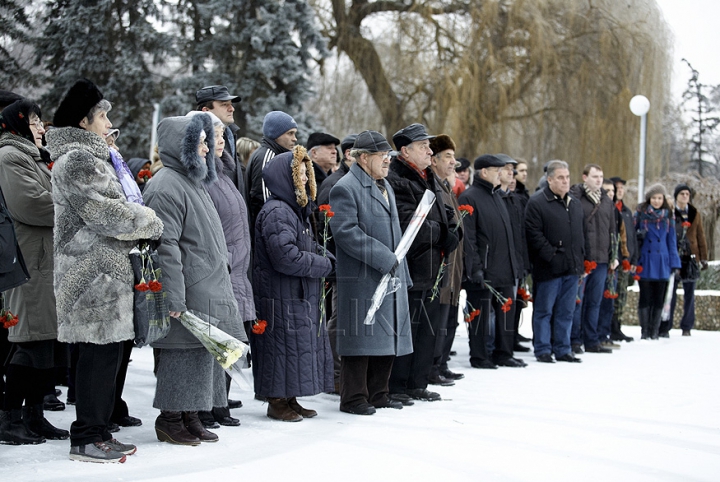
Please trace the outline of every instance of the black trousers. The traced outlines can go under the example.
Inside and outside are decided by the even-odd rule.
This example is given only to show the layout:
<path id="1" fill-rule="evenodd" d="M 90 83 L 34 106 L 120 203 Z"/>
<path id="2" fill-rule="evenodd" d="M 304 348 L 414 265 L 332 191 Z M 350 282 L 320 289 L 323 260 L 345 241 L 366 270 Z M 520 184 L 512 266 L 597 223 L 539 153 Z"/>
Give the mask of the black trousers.
<path id="1" fill-rule="evenodd" d="M 417 291 L 408 290 L 408 298 L 411 320 L 411 328 L 413 348 L 412 354 L 396 357 L 390 379 L 390 393 L 404 393 L 406 389 L 427 389 L 429 375 L 434 363 L 436 342 L 440 332 L 439 327 L 446 319 L 449 306 L 441 304 L 438 296 L 433 302 L 429 301 L 430 290 Z"/>
<path id="2" fill-rule="evenodd" d="M 134 344 L 134 340 L 129 340 L 121 342 L 122 348 L 122 357 L 121 362 L 116 379 L 115 392 L 115 400 L 113 412 L 111 418 L 113 422 L 128 416 L 129 412 L 127 404 L 122 398 L 125 383 L 131 354 Z"/>
<path id="3" fill-rule="evenodd" d="M 450 354 L 455 337 L 457 329 L 459 325 L 458 318 L 458 306 L 450 306 L 449 309 L 447 318 L 446 333 L 444 338 L 442 341 L 442 347 L 440 356 L 436 364 L 441 372 L 448 369 L 448 365 L 447 364 L 450 358 Z"/>
<path id="4" fill-rule="evenodd" d="M 96 442 L 106 441 L 112 438 L 107 429 L 114 409 L 116 380 L 122 360 L 123 350 L 121 342 L 102 345 L 87 343 L 77 343 L 78 358 L 75 376 L 76 418 L 70 427 L 71 446 L 83 445 Z"/>
<path id="5" fill-rule="evenodd" d="M 341 356 L 340 382 L 341 407 L 350 407 L 362 403 L 378 404 L 387 401 L 387 396 L 389 389 L 389 380 L 395 356 Z"/>
<path id="6" fill-rule="evenodd" d="M 467 299 L 473 308 L 481 310 L 480 315 L 469 324 L 469 336 L 470 360 L 478 362 L 488 360 L 497 362 L 507 360 L 513 356 L 513 351 L 515 332 L 514 328 L 515 310 L 515 287 L 510 285 L 505 287 L 494 287 L 502 296 L 514 299 L 510 311 L 504 312 L 500 309 L 502 305 L 489 290 L 467 290 Z M 487 344 L 488 337 L 494 330 L 494 353 L 488 353 Z M 491 310 L 495 314 L 492 328 L 490 325 L 491 319 Z"/>

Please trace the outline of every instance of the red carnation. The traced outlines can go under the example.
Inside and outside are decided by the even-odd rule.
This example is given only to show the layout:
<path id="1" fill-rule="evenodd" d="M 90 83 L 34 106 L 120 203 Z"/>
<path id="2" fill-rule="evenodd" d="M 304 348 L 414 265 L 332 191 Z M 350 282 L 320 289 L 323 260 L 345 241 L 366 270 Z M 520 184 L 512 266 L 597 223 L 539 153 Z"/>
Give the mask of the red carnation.
<path id="1" fill-rule="evenodd" d="M 466 205 L 460 205 L 457 209 L 461 212 L 466 212 L 468 216 L 469 215 L 472 215 L 474 211 L 474 208 L 470 205 L 464 204 Z"/>
<path id="2" fill-rule="evenodd" d="M 506 312 L 510 311 L 512 303 L 512 299 L 510 298 L 508 298 L 505 303 L 501 306 L 501 311 Z"/>
<path id="3" fill-rule="evenodd" d="M 47 166 L 48 170 L 52 170 L 53 166 L 54 166 L 54 162 L 51 162 L 47 164 Z"/>
<path id="4" fill-rule="evenodd" d="M 685 222 L 682 222 L 681 226 L 686 229 L 691 227 L 691 223 L 687 221 L 683 221 Z"/>
<path id="5" fill-rule="evenodd" d="M 631 266 L 630 262 L 626 259 L 622 261 L 622 267 L 623 271 L 627 272 L 631 270 Z"/>
<path id="6" fill-rule="evenodd" d="M 158 292 L 162 290 L 162 283 L 156 280 L 151 280 L 147 285 L 149 286 L 149 290 L 152 292 Z"/>
<path id="7" fill-rule="evenodd" d="M 135 285 L 135 289 L 139 291 L 144 292 L 150 290 L 150 285 L 149 287 L 148 283 L 140 283 Z"/>
<path id="8" fill-rule="evenodd" d="M 594 261 L 585 260 L 584 262 L 585 274 L 588 274 L 597 268 L 597 263 Z"/>
<path id="9" fill-rule="evenodd" d="M 522 288 L 519 288 L 517 293 L 520 298 L 524 301 L 528 301 L 531 299 L 531 295 L 528 292 L 528 291 L 521 287 Z"/>
<path id="10" fill-rule="evenodd" d="M 139 171 L 138 176 L 140 179 L 144 179 L 146 182 L 153 177 L 151 171 L 147 169 L 142 169 L 144 170 Z"/>
<path id="11" fill-rule="evenodd" d="M 264 320 L 258 320 L 253 323 L 252 328 L 252 333 L 258 335 L 263 334 L 266 328 L 267 324 L 268 323 Z"/>
<path id="12" fill-rule="evenodd" d="M 319 209 L 320 212 L 330 212 L 331 210 L 331 206 L 328 204 L 322 204 L 324 205 L 320 205 L 318 209 Z"/>
<path id="13" fill-rule="evenodd" d="M 633 278 L 635 281 L 639 281 L 641 278 L 640 276 L 636 274 L 636 275 L 633 276 Z"/>
<path id="14" fill-rule="evenodd" d="M 637 266 L 636 269 L 636 273 L 638 274 L 642 273 L 643 269 L 643 267 L 641 266 Z"/>
<path id="15" fill-rule="evenodd" d="M 610 291 L 606 289 L 603 294 L 604 298 L 608 299 L 612 299 L 613 297 L 612 293 Z"/>

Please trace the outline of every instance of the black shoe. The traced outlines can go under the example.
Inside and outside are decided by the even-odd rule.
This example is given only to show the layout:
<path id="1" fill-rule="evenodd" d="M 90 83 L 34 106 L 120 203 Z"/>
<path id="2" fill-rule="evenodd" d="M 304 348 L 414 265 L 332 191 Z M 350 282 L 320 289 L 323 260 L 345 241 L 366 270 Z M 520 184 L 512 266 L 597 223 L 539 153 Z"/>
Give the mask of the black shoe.
<path id="1" fill-rule="evenodd" d="M 228 408 L 231 409 L 235 409 L 240 408 L 243 406 L 242 401 L 238 400 L 234 400 L 228 399 Z"/>
<path id="2" fill-rule="evenodd" d="M 513 357 L 503 360 L 499 360 L 497 361 L 497 365 L 501 367 L 509 367 L 520 368 L 528 366 L 526 365 L 528 364 L 523 361 Z"/>
<path id="3" fill-rule="evenodd" d="M 586 347 L 585 350 L 588 353 L 612 353 L 613 351 L 612 349 L 604 347 L 599 344 L 594 346 L 588 347 Z"/>
<path id="4" fill-rule="evenodd" d="M 456 385 L 454 381 L 445 377 L 437 372 L 431 374 L 428 378 L 429 383 L 433 385 L 446 386 L 451 386 Z"/>
<path id="5" fill-rule="evenodd" d="M 120 426 L 116 423 L 110 422 L 110 423 L 107 428 L 108 432 L 113 433 L 115 433 L 120 431 Z"/>
<path id="6" fill-rule="evenodd" d="M 662 332 L 664 333 L 659 333 L 659 337 L 662 338 L 669 338 L 669 332 Z"/>
<path id="7" fill-rule="evenodd" d="M 388 398 L 384 401 L 372 404 L 374 407 L 378 409 L 384 408 L 401 409 L 403 408 L 403 404 L 401 401 Z"/>
<path id="8" fill-rule="evenodd" d="M 489 360 L 483 360 L 479 361 L 471 360 L 470 365 L 471 363 L 471 367 L 475 368 L 486 369 L 496 369 L 499 367 L 491 361 Z"/>
<path id="9" fill-rule="evenodd" d="M 572 353 L 568 353 L 560 357 L 556 357 L 556 360 L 559 361 L 575 363 L 581 363 L 582 361 L 581 359 L 573 356 Z"/>
<path id="10" fill-rule="evenodd" d="M 220 424 L 216 422 L 214 417 L 211 412 L 207 411 L 199 411 L 198 416 L 203 426 L 208 429 L 215 429 L 220 428 Z"/>
<path id="11" fill-rule="evenodd" d="M 225 417 L 216 418 L 216 422 L 223 426 L 240 426 L 241 424 L 239 420 L 239 419 L 228 416 L 223 416 Z"/>
<path id="12" fill-rule="evenodd" d="M 410 406 L 414 405 L 414 401 L 407 394 L 403 393 L 392 393 L 388 394 L 388 399 L 401 402 L 403 406 Z"/>
<path id="13" fill-rule="evenodd" d="M 454 380 L 459 380 L 464 378 L 464 374 L 458 373 L 453 372 L 448 369 L 440 371 L 440 374 L 447 379 Z"/>
<path id="14" fill-rule="evenodd" d="M 54 394 L 49 394 L 44 396 L 43 403 L 43 407 L 45 411 L 61 411 L 65 410 L 65 404 L 58 400 L 57 396 L 53 393 Z"/>
<path id="15" fill-rule="evenodd" d="M 516 342 L 513 347 L 513 351 L 518 352 L 529 352 L 530 350 L 531 349 L 521 344 L 517 342 Z"/>
<path id="16" fill-rule="evenodd" d="M 572 346 L 572 352 L 576 354 L 583 354 L 584 352 L 581 344 L 575 344 L 573 345 Z"/>
<path id="17" fill-rule="evenodd" d="M 555 363 L 555 362 L 551 354 L 547 353 L 545 354 L 537 355 L 536 358 L 538 362 L 545 363 Z"/>
<path id="18" fill-rule="evenodd" d="M 691 336 L 691 331 L 689 330 L 683 330 L 682 332 L 682 336 Z"/>
<path id="19" fill-rule="evenodd" d="M 454 350 L 452 350 L 449 352 L 449 356 L 456 356 L 457 354 L 458 353 Z"/>
<path id="20" fill-rule="evenodd" d="M 528 342 L 532 341 L 531 339 L 524 336 L 520 334 L 516 334 L 515 339 L 516 343 L 519 342 L 525 343 Z"/>
<path id="21" fill-rule="evenodd" d="M 363 402 L 355 405 L 347 406 L 340 406 L 340 411 L 347 413 L 359 415 L 372 415 L 376 413 L 376 408 L 368 403 Z"/>
<path id="22" fill-rule="evenodd" d="M 138 418 L 129 415 L 118 419 L 114 419 L 111 421 L 122 427 L 133 427 L 142 425 L 142 421 Z"/>
<path id="23" fill-rule="evenodd" d="M 66 401 L 67 405 L 76 405 L 76 400 L 77 399 L 68 397 Z"/>
<path id="24" fill-rule="evenodd" d="M 55 389 L 55 396 L 58 397 L 62 395 L 62 391 L 59 389 Z"/>
<path id="25" fill-rule="evenodd" d="M 620 332 L 621 333 L 617 333 L 611 334 L 610 339 L 613 341 L 620 341 L 631 342 L 635 339 L 634 338 L 626 335 L 624 333 Z"/>
<path id="26" fill-rule="evenodd" d="M 417 400 L 432 401 L 438 401 L 442 399 L 439 393 L 429 391 L 426 389 L 421 389 L 407 389 L 406 394 L 410 397 Z"/>

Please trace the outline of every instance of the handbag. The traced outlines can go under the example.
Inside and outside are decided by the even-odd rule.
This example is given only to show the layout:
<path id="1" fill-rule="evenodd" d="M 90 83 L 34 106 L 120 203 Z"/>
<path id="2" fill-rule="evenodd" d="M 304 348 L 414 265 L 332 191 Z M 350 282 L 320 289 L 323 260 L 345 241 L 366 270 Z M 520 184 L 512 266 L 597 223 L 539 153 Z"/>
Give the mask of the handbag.
<path id="1" fill-rule="evenodd" d="M 159 257 L 156 249 L 152 248 L 147 244 L 141 243 L 141 245 L 132 249 L 129 254 L 135 280 L 133 318 L 135 334 L 134 342 L 137 347 L 145 346 L 167 336 L 171 328 L 169 313 L 166 300 L 167 294 L 162 287 L 162 271 L 159 265 Z"/>
<path id="2" fill-rule="evenodd" d="M 681 268 L 680 277 L 681 281 L 686 282 L 697 281 L 700 277 L 700 269 L 694 254 L 688 256 L 682 256 L 681 261 Z"/>

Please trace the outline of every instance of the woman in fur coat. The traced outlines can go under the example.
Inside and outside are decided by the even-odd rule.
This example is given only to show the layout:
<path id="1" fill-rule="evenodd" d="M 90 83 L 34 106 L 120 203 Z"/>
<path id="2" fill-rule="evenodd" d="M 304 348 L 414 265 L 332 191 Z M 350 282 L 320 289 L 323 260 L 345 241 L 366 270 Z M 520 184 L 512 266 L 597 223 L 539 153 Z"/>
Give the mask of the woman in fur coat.
<path id="1" fill-rule="evenodd" d="M 128 254 L 140 239 L 158 239 L 164 226 L 153 210 L 143 206 L 141 194 L 126 164 L 112 154 L 105 140 L 111 125 L 107 115 L 112 106 L 92 82 L 82 78 L 73 85 L 62 100 L 54 116 L 54 128 L 46 133 L 47 148 L 54 160 L 52 194 L 55 212 L 54 245 L 55 264 L 54 283 L 58 321 L 58 341 L 77 344 L 78 356 L 76 375 L 76 419 L 70 430 L 72 460 L 99 462 L 125 462 L 125 456 L 136 451 L 135 445 L 119 443 L 107 430 L 114 405 L 116 377 L 122 357 L 122 342 L 134 338 L 133 315 L 133 292 L 134 278 Z"/>
<path id="2" fill-rule="evenodd" d="M 306 409 L 299 405 L 295 397 L 334 391 L 333 365 L 327 332 L 320 319 L 319 306 L 320 286 L 319 279 L 329 275 L 333 271 L 334 256 L 319 254 L 322 250 L 313 239 L 309 219 L 316 190 L 312 162 L 307 156 L 304 146 L 296 146 L 292 152 L 282 153 L 272 159 L 263 170 L 263 181 L 272 194 L 258 215 L 255 227 L 255 253 L 253 275 L 253 287 L 258 318 L 268 323 L 264 333 L 251 336 L 254 383 L 256 395 L 266 397 L 269 403 L 267 417 L 285 421 L 297 421 L 317 415 L 316 411 Z"/>
<path id="3" fill-rule="evenodd" d="M 677 249 L 674 218 L 667 201 L 665 188 L 660 184 L 655 184 L 648 189 L 645 194 L 645 202 L 639 205 L 635 214 L 635 228 L 641 240 L 640 256 L 638 264 L 643 268 L 639 280 L 640 294 L 638 308 L 638 314 L 641 327 L 641 339 L 658 339 L 662 310 L 670 276 L 674 270 L 679 273 L 681 264 Z"/>
<path id="4" fill-rule="evenodd" d="M 13 220 L 18 242 L 28 268 L 30 281 L 6 292 L 6 308 L 18 316 L 18 324 L 9 328 L 9 339 L 14 345 L 8 365 L 3 420 L 0 424 L 0 442 L 12 444 L 32 444 L 44 442 L 46 438 L 58 440 L 69 438 L 69 431 L 54 428 L 43 416 L 43 396 L 49 389 L 53 390 L 53 370 L 56 366 L 67 367 L 67 361 L 61 350 L 56 350 L 57 320 L 53 287 L 53 258 L 52 253 L 54 217 L 49 154 L 42 147 L 42 138 L 45 132 L 39 106 L 30 100 L 19 100 L 6 108 L 0 115 L 0 183 L 7 208 Z"/>
<path id="5" fill-rule="evenodd" d="M 218 437 L 204 428 L 198 417 L 198 411 L 207 411 L 227 405 L 225 378 L 223 369 L 197 339 L 176 319 L 184 312 L 190 310 L 241 341 L 247 340 L 234 296 L 228 268 L 228 256 L 221 221 L 206 188 L 217 179 L 214 160 L 214 133 L 209 115 L 202 114 L 189 117 L 171 117 L 163 119 L 158 126 L 158 140 L 159 154 L 164 166 L 148 183 L 144 193 L 147 204 L 155 210 L 166 226 L 158 252 L 171 319 L 171 329 L 168 335 L 151 346 L 159 349 L 156 392 L 153 406 L 161 411 L 154 425 L 159 440 L 181 445 L 196 445 L 201 442 L 216 442 Z"/>

